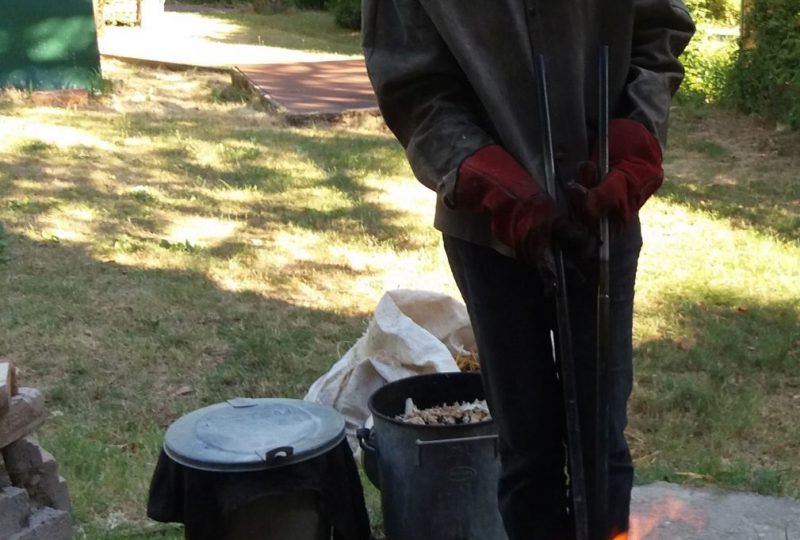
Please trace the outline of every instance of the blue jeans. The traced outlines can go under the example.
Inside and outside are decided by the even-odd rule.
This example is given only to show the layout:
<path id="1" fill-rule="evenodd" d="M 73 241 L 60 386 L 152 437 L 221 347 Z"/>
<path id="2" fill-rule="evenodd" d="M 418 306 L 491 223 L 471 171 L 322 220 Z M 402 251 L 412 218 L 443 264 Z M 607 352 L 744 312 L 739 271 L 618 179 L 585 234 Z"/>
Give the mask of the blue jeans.
<path id="1" fill-rule="evenodd" d="M 509 540 L 568 540 L 574 537 L 565 469 L 567 463 L 563 401 L 551 340 L 551 332 L 556 330 L 553 301 L 544 295 L 541 281 L 534 270 L 489 248 L 477 245 L 446 235 L 444 245 L 453 274 L 468 309 L 476 337 L 485 392 L 499 432 L 502 470 L 498 490 L 499 506 Z M 609 481 L 608 499 L 610 530 L 605 538 L 627 530 L 634 468 L 624 434 L 627 418 L 626 409 L 632 386 L 632 323 L 634 283 L 641 242 L 640 226 L 637 221 L 612 241 L 610 270 L 611 354 L 608 364 L 609 431 L 608 435 Z M 583 443 L 584 465 L 588 487 L 592 485 L 595 459 L 593 450 L 594 416 L 593 404 L 596 354 L 596 277 L 581 276 L 576 270 L 567 269 L 567 284 Z"/>

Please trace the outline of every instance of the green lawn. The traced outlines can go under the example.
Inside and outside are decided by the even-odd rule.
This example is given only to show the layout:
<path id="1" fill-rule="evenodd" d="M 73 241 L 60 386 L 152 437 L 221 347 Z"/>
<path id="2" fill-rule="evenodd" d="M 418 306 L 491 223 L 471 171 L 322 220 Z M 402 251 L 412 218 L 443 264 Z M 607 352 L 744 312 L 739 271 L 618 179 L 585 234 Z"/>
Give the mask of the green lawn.
<path id="1" fill-rule="evenodd" d="M 22 383 L 45 391 L 51 416 L 40 434 L 43 445 L 55 455 L 70 486 L 78 539 L 178 539 L 180 530 L 151 523 L 143 516 L 147 487 L 165 427 L 185 412 L 235 396 L 298 396 L 357 340 L 383 291 L 399 287 L 431 289 L 457 295 L 436 232 L 431 228 L 433 196 L 413 179 L 400 148 L 379 122 L 342 126 L 288 127 L 245 102 L 227 101 L 229 79 L 222 74 L 168 72 L 105 63 L 105 77 L 126 81 L 111 95 L 79 110 L 32 107 L 21 94 L 5 93 L 0 100 L 0 352 L 17 361 Z M 799 134 L 775 131 L 755 120 L 716 110 L 677 107 L 675 111 L 665 187 L 643 210 L 645 241 L 637 290 L 635 336 L 637 371 L 629 432 L 640 482 L 661 479 L 800 497 L 800 264 Z M 374 489 L 369 491 L 373 520 L 380 523 Z"/>

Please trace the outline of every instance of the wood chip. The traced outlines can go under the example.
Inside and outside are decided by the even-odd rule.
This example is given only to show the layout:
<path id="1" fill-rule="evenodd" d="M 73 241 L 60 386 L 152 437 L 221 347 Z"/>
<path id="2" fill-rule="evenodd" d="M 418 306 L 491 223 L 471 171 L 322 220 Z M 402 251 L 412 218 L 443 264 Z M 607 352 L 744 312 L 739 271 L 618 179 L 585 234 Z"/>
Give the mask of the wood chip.
<path id="1" fill-rule="evenodd" d="M 411 424 L 420 425 L 446 425 L 471 424 L 492 420 L 485 400 L 476 400 L 472 402 L 458 402 L 420 409 L 416 406 L 411 398 L 407 398 L 405 402 L 405 409 L 404 414 L 397 415 L 395 419 Z"/>
<path id="2" fill-rule="evenodd" d="M 471 372 L 480 370 L 480 366 L 477 352 L 466 350 L 458 352 L 455 357 L 455 361 L 457 365 L 462 372 Z"/>

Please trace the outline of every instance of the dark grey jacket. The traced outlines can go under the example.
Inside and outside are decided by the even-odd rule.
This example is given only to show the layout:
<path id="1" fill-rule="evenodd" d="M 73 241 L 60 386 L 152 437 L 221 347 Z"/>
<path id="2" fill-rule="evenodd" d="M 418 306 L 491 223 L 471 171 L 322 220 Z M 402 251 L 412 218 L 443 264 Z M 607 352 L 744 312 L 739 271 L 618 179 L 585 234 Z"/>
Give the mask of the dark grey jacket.
<path id="1" fill-rule="evenodd" d="M 610 45 L 609 89 L 612 116 L 640 120 L 665 144 L 670 102 L 683 77 L 683 69 L 677 58 L 694 33 L 693 21 L 681 0 L 363 0 L 362 42 L 368 70 L 384 119 L 406 150 L 411 167 L 420 182 L 439 193 L 434 226 L 446 233 L 508 253 L 510 249 L 492 240 L 487 217 L 450 209 L 441 200 L 454 188 L 459 163 L 482 146 L 492 143 L 503 145 L 542 185 L 544 179 L 534 59 L 542 52 L 546 63 L 558 181 L 563 185 L 575 175 L 577 164 L 589 157 L 594 140 L 597 121 L 597 64 L 601 44 Z"/>

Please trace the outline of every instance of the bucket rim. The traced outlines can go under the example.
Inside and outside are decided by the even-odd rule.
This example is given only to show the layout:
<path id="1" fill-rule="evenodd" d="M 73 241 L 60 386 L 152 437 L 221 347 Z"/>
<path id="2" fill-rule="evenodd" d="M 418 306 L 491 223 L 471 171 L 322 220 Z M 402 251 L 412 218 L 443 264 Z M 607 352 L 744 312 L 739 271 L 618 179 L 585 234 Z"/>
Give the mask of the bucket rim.
<path id="1" fill-rule="evenodd" d="M 373 392 L 370 396 L 367 404 L 371 414 L 375 417 L 394 425 L 401 427 L 418 430 L 423 429 L 435 431 L 440 430 L 451 430 L 486 426 L 494 423 L 494 419 L 490 417 L 490 419 L 468 424 L 414 424 L 402 421 L 378 411 L 374 404 L 375 396 L 389 386 L 400 385 L 400 383 L 408 384 L 413 381 L 425 378 L 445 378 L 449 377 L 480 378 L 480 373 L 476 372 L 466 372 L 457 371 L 453 372 L 441 372 L 413 375 L 392 381 L 382 386 Z"/>

